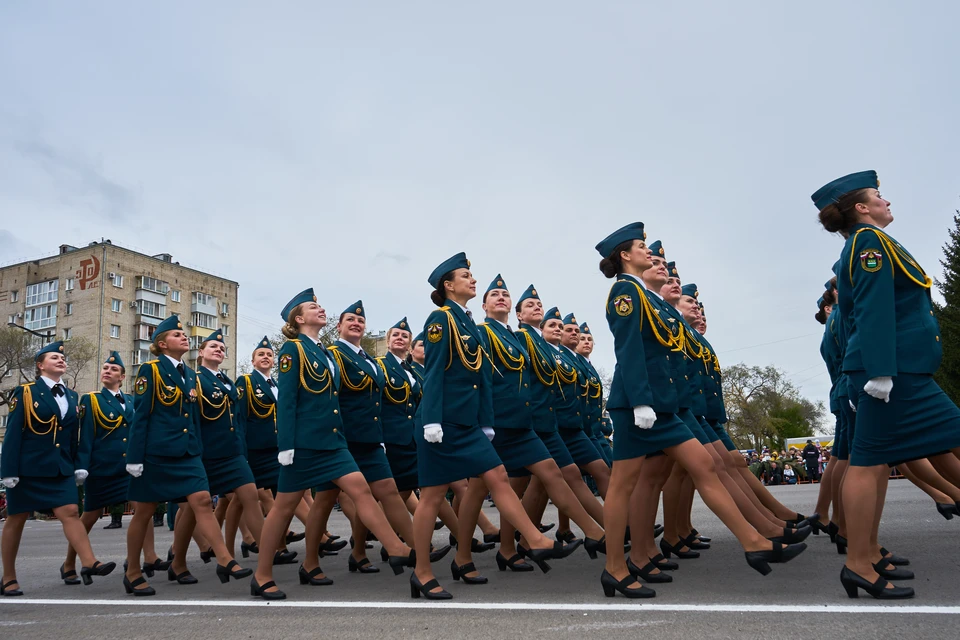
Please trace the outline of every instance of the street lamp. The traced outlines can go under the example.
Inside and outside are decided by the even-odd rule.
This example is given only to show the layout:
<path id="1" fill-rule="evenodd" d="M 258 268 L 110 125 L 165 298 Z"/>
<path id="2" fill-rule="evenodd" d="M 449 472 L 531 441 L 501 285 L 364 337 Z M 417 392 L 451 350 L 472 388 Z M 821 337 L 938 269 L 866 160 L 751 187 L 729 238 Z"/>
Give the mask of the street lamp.
<path id="1" fill-rule="evenodd" d="M 17 324 L 13 322 L 8 322 L 8 326 L 16 328 L 29 333 L 40 338 L 44 339 L 44 344 L 50 341 L 50 339 L 55 335 L 49 332 L 45 333 L 40 333 Z"/>

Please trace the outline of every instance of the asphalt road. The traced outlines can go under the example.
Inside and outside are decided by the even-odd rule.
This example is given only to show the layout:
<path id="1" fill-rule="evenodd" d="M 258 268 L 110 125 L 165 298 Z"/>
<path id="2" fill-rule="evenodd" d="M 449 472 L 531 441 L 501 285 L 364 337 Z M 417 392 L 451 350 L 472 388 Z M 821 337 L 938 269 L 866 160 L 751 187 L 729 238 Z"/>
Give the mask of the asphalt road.
<path id="1" fill-rule="evenodd" d="M 654 585 L 658 594 L 654 600 L 605 599 L 598 583 L 603 560 L 591 561 L 583 551 L 553 564 L 553 572 L 516 574 L 497 572 L 493 551 L 475 556 L 476 565 L 491 581 L 486 586 L 468 586 L 450 579 L 448 558 L 434 566 L 440 580 L 456 599 L 449 603 L 429 603 L 409 598 L 408 574 L 396 578 L 385 565 L 378 575 L 348 574 L 346 553 L 322 559 L 322 567 L 335 582 L 333 587 L 301 587 L 296 581 L 296 565 L 278 567 L 274 575 L 290 599 L 271 605 L 249 596 L 247 580 L 221 585 L 214 575 L 215 564 L 204 565 L 193 547 L 190 567 L 201 583 L 182 587 L 158 577 L 151 581 L 159 595 L 137 600 L 122 593 L 120 570 L 90 586 L 66 586 L 57 578 L 65 543 L 57 522 L 28 522 L 17 567 L 25 597 L 0 599 L 0 638 L 49 638 L 67 633 L 84 637 L 125 638 L 189 636 L 219 638 L 283 638 L 305 633 L 343 638 L 367 638 L 389 634 L 390 638 L 501 638 L 547 636 L 552 639 L 593 637 L 624 638 L 650 632 L 659 639 L 781 637 L 780 629 L 794 637 L 891 637 L 956 638 L 960 614 L 960 584 L 956 579 L 960 559 L 955 551 L 960 520 L 947 522 L 938 515 L 931 500 L 903 480 L 890 483 L 880 542 L 897 553 L 909 557 L 917 579 L 910 583 L 917 591 L 916 599 L 891 605 L 868 598 L 847 599 L 837 578 L 843 561 L 825 535 L 808 538 L 809 550 L 764 578 L 748 567 L 734 538 L 698 500 L 693 520 L 702 532 L 713 537 L 713 547 L 696 560 L 684 560 L 672 584 Z M 101 560 L 123 561 L 126 530 L 104 531 L 105 519 L 92 530 L 92 542 Z M 780 501 L 803 512 L 811 512 L 818 486 L 773 487 Z M 336 513 L 330 524 L 332 532 L 348 537 L 348 522 Z M 167 549 L 172 533 L 158 528 L 158 549 Z M 380 565 L 378 549 L 372 549 L 369 557 Z M 485 506 L 488 516 L 497 521 L 497 510 Z M 437 544 L 446 539 L 445 529 L 435 535 Z M 556 517 L 551 506 L 545 521 Z"/>

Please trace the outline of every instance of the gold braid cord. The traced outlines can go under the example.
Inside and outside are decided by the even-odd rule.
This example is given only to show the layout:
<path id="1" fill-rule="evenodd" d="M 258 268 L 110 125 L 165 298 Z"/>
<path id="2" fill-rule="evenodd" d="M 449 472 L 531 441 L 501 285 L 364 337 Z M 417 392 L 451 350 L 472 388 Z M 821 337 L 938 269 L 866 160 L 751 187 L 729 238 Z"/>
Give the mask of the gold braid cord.
<path id="1" fill-rule="evenodd" d="M 351 391 L 358 392 L 365 391 L 371 387 L 373 383 L 373 379 L 368 375 L 363 375 L 363 383 L 356 384 L 351 381 L 344 363 L 344 358 L 338 347 L 334 345 L 328 349 L 333 355 L 341 372 L 341 380 L 344 387 Z"/>
<path id="2" fill-rule="evenodd" d="M 122 412 L 115 418 L 110 418 L 105 415 L 99 404 L 97 393 L 89 393 L 88 396 L 90 398 L 93 418 L 95 427 L 95 435 L 98 428 L 108 432 L 102 437 L 106 437 L 122 424 L 124 417 Z"/>
<path id="3" fill-rule="evenodd" d="M 322 374 L 318 374 L 314 369 L 308 366 L 309 360 L 299 339 L 293 339 L 289 341 L 292 342 L 297 346 L 300 362 L 300 368 L 299 375 L 301 388 L 310 393 L 317 395 L 332 388 L 332 377 L 328 369 L 325 366 Z M 324 385 L 320 388 L 316 389 L 308 384 L 308 379 L 314 383 Z"/>
<path id="4" fill-rule="evenodd" d="M 571 366 L 569 374 L 566 371 L 562 361 L 563 356 L 558 352 L 557 357 L 562 360 L 556 365 L 557 379 L 561 385 L 567 385 L 576 383 L 578 378 L 576 367 Z"/>
<path id="5" fill-rule="evenodd" d="M 626 282 L 634 286 L 637 292 L 640 304 L 639 314 L 640 328 L 642 329 L 644 316 L 646 317 L 656 340 L 663 346 L 674 351 L 682 350 L 682 331 L 679 335 L 674 335 L 673 331 L 659 315 L 655 311 L 638 283 L 631 280 L 620 280 L 617 282 Z M 664 333 L 669 336 L 664 338 Z"/>
<path id="6" fill-rule="evenodd" d="M 200 412 L 201 418 L 209 422 L 215 421 L 222 417 L 228 408 L 229 398 L 228 394 L 223 394 L 219 404 L 204 394 L 202 385 L 200 381 L 200 375 L 198 372 L 197 379 L 197 383 L 200 399 Z M 210 407 L 212 410 L 217 411 L 216 415 L 207 415 L 204 409 L 205 405 Z"/>
<path id="7" fill-rule="evenodd" d="M 857 258 L 856 241 L 859 234 L 865 231 L 871 231 L 876 234 L 881 244 L 891 257 L 894 264 L 898 266 L 907 278 L 922 288 L 929 290 L 932 286 L 932 280 L 923 269 L 909 254 L 904 248 L 881 230 L 873 228 L 863 228 L 855 232 L 850 258 L 849 269 L 850 282 L 852 287 L 854 263 Z M 923 276 L 923 281 L 916 278 L 905 266 L 904 262 L 916 269 Z M 896 269 L 892 269 L 895 276 Z"/>
<path id="8" fill-rule="evenodd" d="M 536 378 L 545 386 L 551 387 L 557 383 L 557 368 L 553 359 L 545 356 L 541 353 L 533 339 L 532 335 L 525 329 L 521 329 L 526 341 L 527 350 L 530 355 L 531 368 Z"/>
<path id="9" fill-rule="evenodd" d="M 31 387 L 32 383 L 23 386 L 23 403 L 25 427 L 36 435 L 41 436 L 47 435 L 52 432 L 55 440 L 58 414 L 54 414 L 49 420 L 41 420 L 35 411 Z M 46 426 L 46 430 L 43 431 L 37 430 Z"/>
<path id="10" fill-rule="evenodd" d="M 390 403 L 397 405 L 403 405 L 409 400 L 411 392 L 409 381 L 406 377 L 406 372 L 404 372 L 404 382 L 399 386 L 394 385 L 391 381 L 385 364 L 382 358 L 378 358 L 377 362 L 383 372 L 385 381 L 384 386 L 384 395 Z"/>
<path id="11" fill-rule="evenodd" d="M 249 413 L 259 419 L 264 420 L 269 418 L 275 415 L 276 407 L 276 403 L 262 403 L 255 395 L 250 375 L 245 376 L 247 392 L 247 404 Z"/>
<path id="12" fill-rule="evenodd" d="M 484 352 L 481 345 L 477 344 L 476 349 L 472 351 L 466 344 L 466 340 L 461 335 L 455 319 L 447 306 L 443 306 L 439 310 L 445 313 L 447 317 L 450 334 L 449 342 L 448 363 L 444 370 L 449 369 L 453 361 L 454 348 L 464 368 L 471 372 L 475 373 L 479 371 L 482 365 Z"/>
<path id="13" fill-rule="evenodd" d="M 150 364 L 154 381 L 154 392 L 151 404 L 151 411 L 153 410 L 154 402 L 160 402 L 162 406 L 170 407 L 178 403 L 182 406 L 183 394 L 178 385 L 168 386 L 161 383 L 162 378 L 157 361 L 151 361 Z"/>

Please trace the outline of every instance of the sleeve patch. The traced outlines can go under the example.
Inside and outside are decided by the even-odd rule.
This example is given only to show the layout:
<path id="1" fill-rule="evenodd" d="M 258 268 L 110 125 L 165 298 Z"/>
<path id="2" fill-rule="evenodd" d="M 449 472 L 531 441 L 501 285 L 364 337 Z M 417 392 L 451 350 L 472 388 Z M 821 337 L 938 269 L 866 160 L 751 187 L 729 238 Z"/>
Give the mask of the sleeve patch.
<path id="1" fill-rule="evenodd" d="M 867 249 L 869 250 L 862 251 L 859 256 L 861 268 L 868 273 L 873 273 L 881 270 L 882 266 L 883 257 L 880 251 L 873 249 Z"/>
<path id="2" fill-rule="evenodd" d="M 18 401 L 19 402 L 17 397 L 13 397 L 9 402 L 9 413 L 13 413 L 16 409 L 18 405 Z"/>
<path id="3" fill-rule="evenodd" d="M 138 395 L 143 395 L 147 388 L 147 380 L 145 376 L 141 376 L 137 378 L 135 385 L 135 393 Z"/>
<path id="4" fill-rule="evenodd" d="M 285 354 L 280 357 L 279 364 L 279 369 L 281 373 L 286 373 L 291 370 L 292 364 L 292 356 L 289 354 Z"/>
<path id="5" fill-rule="evenodd" d="M 633 310 L 633 304 L 631 296 L 627 295 L 620 295 L 613 299 L 613 306 L 616 313 L 621 316 L 627 316 L 631 314 Z"/>
<path id="6" fill-rule="evenodd" d="M 427 338 L 430 343 L 435 343 L 439 342 L 442 338 L 443 334 L 443 326 L 439 323 L 434 323 L 429 326 L 427 330 Z"/>

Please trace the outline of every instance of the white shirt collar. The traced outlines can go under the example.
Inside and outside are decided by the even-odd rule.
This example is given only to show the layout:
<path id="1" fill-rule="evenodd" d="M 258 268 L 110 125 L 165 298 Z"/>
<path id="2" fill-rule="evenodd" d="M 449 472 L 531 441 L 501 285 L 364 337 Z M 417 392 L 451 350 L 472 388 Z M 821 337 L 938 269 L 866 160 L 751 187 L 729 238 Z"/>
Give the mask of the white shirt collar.
<path id="1" fill-rule="evenodd" d="M 567 352 L 576 357 L 577 353 L 568 347 L 564 345 L 561 344 L 562 348 Z"/>
<path id="2" fill-rule="evenodd" d="M 218 371 L 220 370 L 215 370 L 205 366 L 206 365 L 202 365 L 204 369 L 208 370 L 211 374 L 212 373 L 216 378 L 220 372 Z"/>
<path id="3" fill-rule="evenodd" d="M 645 291 L 647 288 L 645 284 L 642 280 L 642 279 L 632 274 L 626 273 L 623 274 L 623 275 L 634 280 L 637 284 L 638 283 Z"/>
<path id="4" fill-rule="evenodd" d="M 40 376 L 40 379 L 45 382 L 49 389 L 51 389 L 57 384 L 63 384 L 64 388 L 66 388 L 66 385 L 62 383 L 62 379 L 59 383 L 45 376 Z"/>
<path id="5" fill-rule="evenodd" d="M 167 354 L 161 354 L 165 357 L 176 367 L 178 365 L 183 364 L 181 360 L 175 359 Z"/>
<path id="6" fill-rule="evenodd" d="M 387 352 L 402 366 L 404 362 L 401 358 L 397 357 L 394 353 L 390 352 Z"/>
<path id="7" fill-rule="evenodd" d="M 341 343 L 344 344 L 353 350 L 354 353 L 359 355 L 360 350 L 361 352 L 361 347 L 353 344 L 345 340 L 340 340 Z"/>
<path id="8" fill-rule="evenodd" d="M 498 323 L 502 326 L 509 331 L 510 331 L 510 327 L 508 323 L 505 323 L 493 318 L 489 318 L 492 320 Z"/>
<path id="9" fill-rule="evenodd" d="M 265 381 L 269 381 L 271 380 L 270 376 L 268 376 L 259 371 L 260 370 L 255 369 L 256 373 L 258 373 L 264 380 Z"/>

